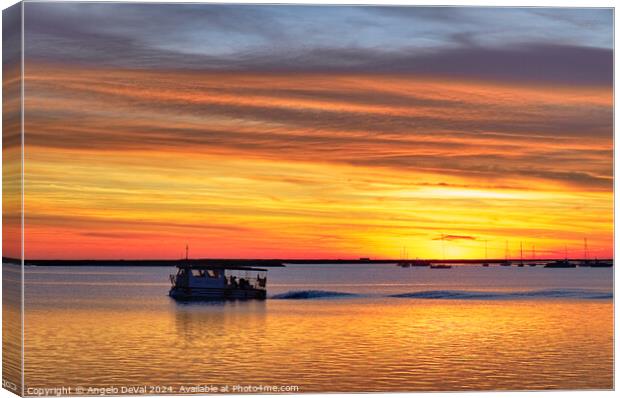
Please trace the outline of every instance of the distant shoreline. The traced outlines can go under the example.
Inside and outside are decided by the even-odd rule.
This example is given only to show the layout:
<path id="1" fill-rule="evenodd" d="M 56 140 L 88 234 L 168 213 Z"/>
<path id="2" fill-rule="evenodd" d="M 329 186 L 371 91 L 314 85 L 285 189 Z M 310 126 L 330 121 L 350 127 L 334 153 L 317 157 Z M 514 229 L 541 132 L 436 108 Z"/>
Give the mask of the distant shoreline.
<path id="1" fill-rule="evenodd" d="M 25 260 L 23 265 L 32 266 L 104 266 L 113 267 L 130 266 L 153 267 L 169 267 L 181 264 L 202 265 L 208 264 L 229 265 L 250 265 L 268 267 L 281 267 L 288 264 L 394 264 L 403 261 L 414 261 L 399 259 L 355 259 L 217 259 L 209 258 L 207 259 L 153 259 L 119 260 L 73 259 L 41 259 Z M 427 261 L 434 264 L 477 264 L 481 263 L 498 264 L 503 263 L 506 259 L 452 259 L 444 260 L 432 259 Z M 2 263 L 20 265 L 22 260 L 6 257 L 2 257 Z M 523 259 L 524 262 L 548 262 L 558 260 L 556 257 L 546 259 Z M 519 263 L 521 259 L 509 259 L 510 262 Z M 583 261 L 583 259 L 568 259 L 568 261 Z M 613 259 L 599 259 L 599 261 L 613 261 Z"/>

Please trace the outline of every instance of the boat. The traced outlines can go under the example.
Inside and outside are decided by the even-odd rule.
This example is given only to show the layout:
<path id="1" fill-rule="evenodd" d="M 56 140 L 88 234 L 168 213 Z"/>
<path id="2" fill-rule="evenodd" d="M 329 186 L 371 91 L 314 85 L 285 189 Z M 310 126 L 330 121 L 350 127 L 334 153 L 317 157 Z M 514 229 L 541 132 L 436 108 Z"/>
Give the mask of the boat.
<path id="1" fill-rule="evenodd" d="M 488 259 L 487 240 L 485 240 L 485 260 L 482 264 L 483 267 L 489 267 Z"/>
<path id="2" fill-rule="evenodd" d="M 520 261 L 517 266 L 520 267 L 524 267 L 523 256 L 523 246 L 521 241 L 520 243 Z"/>
<path id="3" fill-rule="evenodd" d="M 195 264 L 187 261 L 177 265 L 177 274 L 170 275 L 171 287 L 168 295 L 172 298 L 180 301 L 203 300 L 224 300 L 265 299 L 267 291 L 267 269 L 243 265 L 225 264 Z"/>
<path id="4" fill-rule="evenodd" d="M 594 262 L 590 263 L 589 267 L 596 268 L 606 268 L 613 267 L 613 260 L 611 261 L 601 261 L 597 259 L 595 259 Z"/>
<path id="5" fill-rule="evenodd" d="M 558 260 L 551 262 L 548 263 L 543 267 L 548 268 L 576 268 L 576 264 L 569 261 L 568 260 L 567 248 L 565 244 L 565 256 L 564 260 Z"/>
<path id="6" fill-rule="evenodd" d="M 432 269 L 451 269 L 452 267 L 451 265 L 443 264 L 431 264 L 430 267 Z"/>
<path id="7" fill-rule="evenodd" d="M 601 261 L 596 258 L 592 262 L 589 258 L 589 254 L 587 238 L 584 238 L 584 258 L 579 264 L 580 267 L 603 268 L 613 267 L 613 260 L 609 261 Z"/>
<path id="8" fill-rule="evenodd" d="M 558 260 L 551 262 L 547 263 L 544 267 L 547 268 L 575 268 L 576 264 L 571 263 L 567 260 Z"/>
<path id="9" fill-rule="evenodd" d="M 404 258 L 404 260 L 400 260 L 397 264 L 399 267 L 406 268 L 410 267 L 411 265 L 410 261 L 408 259 L 408 254 L 407 249 L 403 247 L 403 248 L 401 251 L 401 258 Z"/>
<path id="10" fill-rule="evenodd" d="M 428 267 L 432 264 L 430 262 L 426 260 L 421 260 L 417 259 L 413 261 L 411 261 L 411 266 L 416 267 Z"/>
<path id="11" fill-rule="evenodd" d="M 169 276 L 172 286 L 168 295 L 174 299 L 183 301 L 192 300 L 259 299 L 266 299 L 267 269 L 241 266 L 235 267 L 231 266 L 197 265 L 182 264 L 177 266 L 177 273 Z M 230 273 L 230 271 L 242 271 L 246 273 L 243 277 Z M 247 276 L 248 273 L 256 273 L 254 277 Z"/>
<path id="12" fill-rule="evenodd" d="M 508 241 L 506 241 L 505 246 L 505 260 L 499 264 L 501 265 L 499 266 L 510 266 L 513 264 L 508 260 L 509 256 L 509 250 Z"/>
<path id="13" fill-rule="evenodd" d="M 587 242 L 587 238 L 584 238 L 583 258 L 583 260 L 579 263 L 579 267 L 591 267 L 591 263 L 589 259 L 589 254 Z"/>
<path id="14" fill-rule="evenodd" d="M 576 264 L 572 263 L 566 259 L 562 260 L 558 260 L 551 262 L 547 263 L 544 267 L 545 268 L 576 268 Z"/>
<path id="15" fill-rule="evenodd" d="M 536 259 L 535 248 L 534 244 L 533 246 L 532 244 L 532 253 L 531 257 L 534 261 Z M 528 262 L 528 266 L 533 267 L 537 266 L 538 264 L 534 262 L 530 262 L 529 264 Z"/>

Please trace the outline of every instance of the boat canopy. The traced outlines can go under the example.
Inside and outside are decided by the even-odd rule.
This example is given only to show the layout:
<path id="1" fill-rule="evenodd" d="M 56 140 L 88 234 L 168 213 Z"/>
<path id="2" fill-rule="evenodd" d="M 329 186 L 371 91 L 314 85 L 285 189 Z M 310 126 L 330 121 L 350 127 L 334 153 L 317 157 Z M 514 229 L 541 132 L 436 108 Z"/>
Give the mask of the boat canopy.
<path id="1" fill-rule="evenodd" d="M 179 268 L 195 269 L 210 270 L 231 270 L 248 271 L 267 272 L 268 270 L 264 268 L 251 267 L 247 266 L 224 265 L 210 264 L 180 264 L 176 266 Z"/>

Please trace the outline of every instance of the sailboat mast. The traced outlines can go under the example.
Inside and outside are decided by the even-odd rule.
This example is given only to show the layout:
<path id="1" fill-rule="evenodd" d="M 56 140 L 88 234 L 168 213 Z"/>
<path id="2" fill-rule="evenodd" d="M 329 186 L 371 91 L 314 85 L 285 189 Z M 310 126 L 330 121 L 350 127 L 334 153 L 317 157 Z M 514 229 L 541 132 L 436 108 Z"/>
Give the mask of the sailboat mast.
<path id="1" fill-rule="evenodd" d="M 442 248 L 443 259 L 445 262 L 446 257 L 445 244 L 445 238 L 443 233 L 441 234 Z"/>
<path id="2" fill-rule="evenodd" d="M 487 245 L 488 241 L 486 239 L 485 242 L 485 262 L 488 258 L 488 252 L 487 248 L 488 249 Z"/>
<path id="3" fill-rule="evenodd" d="M 189 247 L 188 249 L 188 244 L 186 244 L 185 253 L 186 254 L 185 259 L 187 262 L 188 258 L 188 253 Z"/>

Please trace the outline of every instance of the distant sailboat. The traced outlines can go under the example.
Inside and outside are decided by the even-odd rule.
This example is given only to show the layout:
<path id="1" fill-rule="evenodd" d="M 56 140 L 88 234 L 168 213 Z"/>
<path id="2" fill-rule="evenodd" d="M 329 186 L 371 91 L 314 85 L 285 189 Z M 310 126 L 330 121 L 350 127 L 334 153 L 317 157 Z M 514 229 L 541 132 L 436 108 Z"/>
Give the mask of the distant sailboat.
<path id="1" fill-rule="evenodd" d="M 487 242 L 489 241 L 485 240 L 485 260 L 482 265 L 484 267 L 489 267 L 488 259 Z"/>
<path id="2" fill-rule="evenodd" d="M 518 267 L 524 267 L 523 258 L 523 246 L 521 241 L 520 243 L 520 263 L 519 261 Z"/>
<path id="3" fill-rule="evenodd" d="M 427 267 L 431 265 L 431 264 L 429 261 L 425 260 L 421 260 L 416 258 L 416 260 L 412 261 L 411 264 L 412 267 Z"/>
<path id="4" fill-rule="evenodd" d="M 594 261 L 590 261 L 589 256 L 589 250 L 588 245 L 587 238 L 584 238 L 584 257 L 583 261 L 579 265 L 580 267 L 603 268 L 613 267 L 613 261 L 601 261 L 595 258 Z"/>
<path id="5" fill-rule="evenodd" d="M 611 261 L 603 261 L 596 259 L 595 259 L 593 263 L 589 266 L 591 267 L 594 268 L 604 268 L 613 267 L 613 260 Z"/>
<path id="6" fill-rule="evenodd" d="M 576 268 L 576 264 L 571 263 L 567 260 L 563 260 L 558 260 L 551 262 L 548 263 L 543 267 L 548 268 Z"/>
<path id="7" fill-rule="evenodd" d="M 572 263 L 568 260 L 567 252 L 567 248 L 565 244 L 565 259 L 563 260 L 557 260 L 546 264 L 544 268 L 576 268 L 576 264 Z"/>
<path id="8" fill-rule="evenodd" d="M 510 266 L 512 265 L 510 261 L 508 260 L 509 256 L 509 248 L 508 241 L 506 241 L 505 244 L 505 260 L 501 263 L 499 264 L 502 266 Z"/>
<path id="9" fill-rule="evenodd" d="M 449 269 L 453 267 L 451 265 L 443 264 L 431 264 L 430 267 L 432 269 Z M 443 259 L 445 262 L 446 258 L 445 242 L 445 238 L 444 234 L 441 234 L 442 248 Z"/>
<path id="10" fill-rule="evenodd" d="M 532 246 L 532 252 L 531 256 L 534 261 L 536 260 L 535 247 L 534 243 Z M 534 267 L 538 265 L 536 264 L 538 263 L 532 262 L 528 264 L 530 267 Z"/>
<path id="11" fill-rule="evenodd" d="M 579 264 L 580 267 L 589 267 L 591 266 L 589 258 L 588 247 L 587 242 L 587 238 L 584 237 L 583 257 L 583 259 Z"/>
<path id="12" fill-rule="evenodd" d="M 410 262 L 408 260 L 408 252 L 406 248 L 404 246 L 401 251 L 401 261 L 398 262 L 397 265 L 404 268 L 407 268 L 411 266 Z"/>

